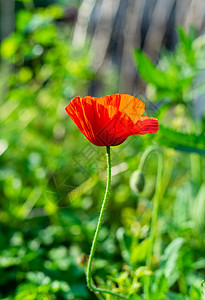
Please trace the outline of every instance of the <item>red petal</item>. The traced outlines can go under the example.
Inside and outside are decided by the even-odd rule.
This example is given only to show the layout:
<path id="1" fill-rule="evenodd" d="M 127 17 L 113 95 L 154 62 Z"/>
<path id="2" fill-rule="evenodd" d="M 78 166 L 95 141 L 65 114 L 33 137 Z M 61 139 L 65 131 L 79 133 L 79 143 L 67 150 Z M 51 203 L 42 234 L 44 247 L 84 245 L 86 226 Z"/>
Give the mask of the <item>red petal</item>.
<path id="1" fill-rule="evenodd" d="M 142 101 L 135 97 L 127 94 L 113 94 L 115 95 L 111 95 L 103 97 L 98 98 L 94 98 L 98 103 L 103 105 L 106 106 L 113 106 L 117 108 L 119 112 L 120 112 L 128 116 L 133 122 L 134 123 L 136 123 L 139 118 L 141 117 L 144 112 L 145 105 Z"/>
<path id="2" fill-rule="evenodd" d="M 86 96 L 85 98 L 79 97 L 74 98 L 65 109 L 71 118 L 80 130 L 89 141 L 98 146 L 118 145 L 125 141 L 128 136 L 136 134 L 143 134 L 151 132 L 156 132 L 158 129 L 158 122 L 156 119 L 147 117 L 140 117 L 144 111 L 144 103 L 138 99 L 128 95 L 119 95 L 114 95 L 98 98 Z"/>
<path id="3" fill-rule="evenodd" d="M 154 118 L 145 116 L 141 117 L 140 117 L 136 124 L 136 125 L 138 128 L 138 134 L 142 134 L 155 133 L 158 131 L 159 127 L 158 120 Z"/>

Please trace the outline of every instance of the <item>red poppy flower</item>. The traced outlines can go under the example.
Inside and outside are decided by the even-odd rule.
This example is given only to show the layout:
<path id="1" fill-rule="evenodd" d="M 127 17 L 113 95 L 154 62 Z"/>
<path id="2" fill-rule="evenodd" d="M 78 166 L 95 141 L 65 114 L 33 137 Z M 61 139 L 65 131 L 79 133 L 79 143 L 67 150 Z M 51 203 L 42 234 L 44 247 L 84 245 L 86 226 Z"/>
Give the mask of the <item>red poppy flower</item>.
<path id="1" fill-rule="evenodd" d="M 68 114 L 80 130 L 89 141 L 97 146 L 115 146 L 124 142 L 130 135 L 134 135 L 152 133 L 158 131 L 158 120 L 154 118 L 143 116 L 145 104 L 140 100 L 130 95 L 124 94 L 116 94 L 98 98 L 87 96 L 83 98 L 81 97 L 77 97 L 73 98 L 65 109 Z"/>

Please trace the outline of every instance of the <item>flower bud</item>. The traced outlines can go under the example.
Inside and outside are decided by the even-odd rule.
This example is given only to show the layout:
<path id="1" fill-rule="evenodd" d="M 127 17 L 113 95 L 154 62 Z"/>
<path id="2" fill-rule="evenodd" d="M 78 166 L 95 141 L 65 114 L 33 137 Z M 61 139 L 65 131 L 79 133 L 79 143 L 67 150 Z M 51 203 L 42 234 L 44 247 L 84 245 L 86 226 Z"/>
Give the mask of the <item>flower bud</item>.
<path id="1" fill-rule="evenodd" d="M 144 175 L 141 171 L 137 170 L 133 172 L 130 178 L 130 187 L 135 193 L 139 193 L 143 191 L 145 183 L 145 180 Z"/>

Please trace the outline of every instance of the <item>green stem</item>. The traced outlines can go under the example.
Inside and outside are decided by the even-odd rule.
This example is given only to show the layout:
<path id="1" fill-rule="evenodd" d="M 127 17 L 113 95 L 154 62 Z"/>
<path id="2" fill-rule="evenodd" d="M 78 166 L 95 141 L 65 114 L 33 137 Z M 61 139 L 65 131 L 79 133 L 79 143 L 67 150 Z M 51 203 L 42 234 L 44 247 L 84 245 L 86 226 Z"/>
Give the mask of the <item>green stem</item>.
<path id="1" fill-rule="evenodd" d="M 154 201 L 152 217 L 151 227 L 150 231 L 149 242 L 147 252 L 147 257 L 146 264 L 150 269 L 152 265 L 152 256 L 155 237 L 156 229 L 158 214 L 160 198 L 161 188 L 162 173 L 163 167 L 163 161 L 162 154 L 159 150 L 159 148 L 155 146 L 150 146 L 144 153 L 141 159 L 139 166 L 139 170 L 142 171 L 142 169 L 148 156 L 151 152 L 156 151 L 158 158 L 158 163 L 157 174 L 155 190 Z M 145 285 L 145 294 L 146 298 L 144 299 L 149 300 L 150 298 L 150 276 L 146 278 Z"/>
<path id="2" fill-rule="evenodd" d="M 110 150 L 110 146 L 107 146 L 107 182 L 106 189 L 99 217 L 93 241 L 88 262 L 87 271 L 86 277 L 87 281 L 88 288 L 94 292 L 101 293 L 106 293 L 122 299 L 127 299 L 127 297 L 117 293 L 111 291 L 106 289 L 96 287 L 92 282 L 91 273 L 92 262 L 93 260 L 96 248 L 96 245 L 101 226 L 102 225 L 103 217 L 105 209 L 108 199 L 110 189 L 111 179 L 111 165 Z"/>

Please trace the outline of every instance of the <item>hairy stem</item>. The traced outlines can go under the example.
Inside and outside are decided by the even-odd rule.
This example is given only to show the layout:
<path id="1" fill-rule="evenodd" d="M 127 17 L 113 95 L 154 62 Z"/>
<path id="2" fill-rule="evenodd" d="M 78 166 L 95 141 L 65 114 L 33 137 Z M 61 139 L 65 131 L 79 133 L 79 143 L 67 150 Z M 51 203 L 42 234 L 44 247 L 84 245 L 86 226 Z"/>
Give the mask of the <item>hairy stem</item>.
<path id="1" fill-rule="evenodd" d="M 107 180 L 106 189 L 99 217 L 92 245 L 88 262 L 87 271 L 86 277 L 87 281 L 88 288 L 94 292 L 99 293 L 106 293 L 122 299 L 127 299 L 127 297 L 116 293 L 106 289 L 96 287 L 93 283 L 92 281 L 91 270 L 93 260 L 96 248 L 96 245 L 99 234 L 103 219 L 103 217 L 106 205 L 108 200 L 110 188 L 111 180 L 111 163 L 110 150 L 110 146 L 107 146 Z"/>

